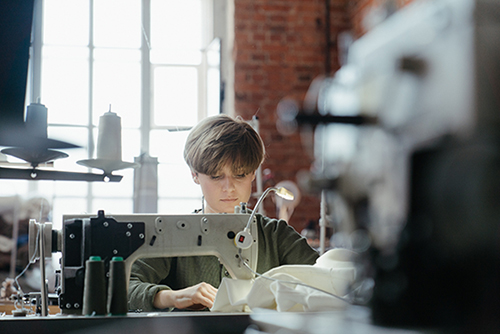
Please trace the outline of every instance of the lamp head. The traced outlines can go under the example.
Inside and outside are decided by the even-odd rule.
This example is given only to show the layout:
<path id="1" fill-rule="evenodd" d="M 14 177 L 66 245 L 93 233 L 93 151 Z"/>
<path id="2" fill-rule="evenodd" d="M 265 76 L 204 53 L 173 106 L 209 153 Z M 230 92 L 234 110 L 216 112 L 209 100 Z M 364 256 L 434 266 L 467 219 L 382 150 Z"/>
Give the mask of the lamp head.
<path id="1" fill-rule="evenodd" d="M 277 188 L 275 192 L 276 192 L 277 195 L 286 200 L 293 200 L 294 198 L 294 196 L 292 192 L 287 189 L 283 187 L 278 187 L 280 188 Z"/>

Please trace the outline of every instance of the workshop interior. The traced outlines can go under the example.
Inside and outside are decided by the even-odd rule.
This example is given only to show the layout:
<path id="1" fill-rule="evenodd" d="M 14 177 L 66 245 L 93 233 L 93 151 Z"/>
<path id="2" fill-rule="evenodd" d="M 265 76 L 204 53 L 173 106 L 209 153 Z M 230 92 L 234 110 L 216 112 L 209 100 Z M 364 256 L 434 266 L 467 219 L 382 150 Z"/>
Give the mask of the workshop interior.
<path id="1" fill-rule="evenodd" d="M 0 2 L 0 269 L 0 329 L 3 333 L 26 332 L 48 333 L 113 332 L 192 333 L 489 333 L 500 327 L 500 41 L 500 2 L 493 0 L 182 0 L 8 0 Z M 205 213 L 203 197 L 182 157 L 183 147 L 190 129 L 205 117 L 222 113 L 243 118 L 260 134 L 266 147 L 266 158 L 256 173 L 250 203 L 243 203 L 231 214 Z M 218 289 L 215 305 L 210 311 L 142 312 L 128 308 L 126 291 L 133 262 L 141 258 L 194 256 L 215 255 L 230 274 Z M 262 275 L 255 272 L 259 258 L 255 213 L 286 220 L 320 255 L 315 265 L 277 267 Z"/>

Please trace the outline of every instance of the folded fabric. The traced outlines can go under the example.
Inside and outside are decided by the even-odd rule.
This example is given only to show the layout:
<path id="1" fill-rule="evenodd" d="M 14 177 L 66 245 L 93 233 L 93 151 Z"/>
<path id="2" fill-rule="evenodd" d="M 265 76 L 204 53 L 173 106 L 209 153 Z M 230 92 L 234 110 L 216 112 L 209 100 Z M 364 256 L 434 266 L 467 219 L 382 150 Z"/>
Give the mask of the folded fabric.
<path id="1" fill-rule="evenodd" d="M 344 299 L 348 293 L 349 287 L 356 279 L 356 270 L 352 261 L 355 253 L 346 249 L 333 249 L 318 258 L 315 265 L 285 265 L 271 269 L 254 280 L 239 280 L 223 278 L 211 311 L 224 312 L 249 312 L 253 309 L 259 308 L 272 309 L 281 312 L 311 312 L 345 308 L 349 303 Z"/>

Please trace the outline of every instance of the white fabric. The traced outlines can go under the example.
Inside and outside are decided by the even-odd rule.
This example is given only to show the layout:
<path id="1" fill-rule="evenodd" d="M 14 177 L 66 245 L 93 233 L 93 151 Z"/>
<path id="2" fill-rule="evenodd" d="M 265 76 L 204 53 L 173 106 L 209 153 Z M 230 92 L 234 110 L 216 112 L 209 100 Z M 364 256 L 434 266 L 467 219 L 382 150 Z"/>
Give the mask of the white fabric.
<path id="1" fill-rule="evenodd" d="M 310 312 L 345 308 L 348 304 L 338 298 L 306 286 L 288 283 L 285 282 L 300 282 L 343 298 L 347 295 L 349 286 L 356 280 L 356 271 L 352 260 L 355 253 L 346 249 L 332 249 L 324 254 L 317 260 L 315 265 L 286 265 L 274 268 L 263 274 L 263 276 L 274 279 L 270 280 L 263 277 L 258 277 L 254 280 L 238 280 L 223 278 L 211 311 L 222 312 L 249 312 L 253 309 L 259 308 L 272 309 L 281 312 Z"/>

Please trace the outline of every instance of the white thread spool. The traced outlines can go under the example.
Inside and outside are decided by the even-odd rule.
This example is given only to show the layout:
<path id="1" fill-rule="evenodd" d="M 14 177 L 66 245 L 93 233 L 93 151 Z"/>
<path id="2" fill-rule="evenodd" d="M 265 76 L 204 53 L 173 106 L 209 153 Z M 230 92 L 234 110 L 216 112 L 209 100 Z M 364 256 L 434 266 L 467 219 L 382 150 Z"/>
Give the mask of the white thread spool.
<path id="1" fill-rule="evenodd" d="M 108 111 L 101 116 L 99 120 L 99 126 L 97 146 L 97 159 L 101 159 L 117 161 L 121 161 L 122 157 L 121 136 L 121 118 L 115 113 Z"/>
<path id="2" fill-rule="evenodd" d="M 32 103 L 27 106 L 26 119 L 26 123 L 25 121 L 27 131 L 32 135 L 36 137 L 43 138 L 47 138 L 47 109 L 44 104 L 36 103 Z"/>

